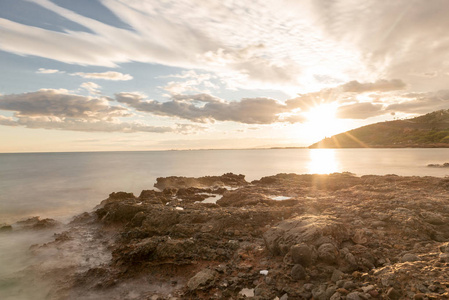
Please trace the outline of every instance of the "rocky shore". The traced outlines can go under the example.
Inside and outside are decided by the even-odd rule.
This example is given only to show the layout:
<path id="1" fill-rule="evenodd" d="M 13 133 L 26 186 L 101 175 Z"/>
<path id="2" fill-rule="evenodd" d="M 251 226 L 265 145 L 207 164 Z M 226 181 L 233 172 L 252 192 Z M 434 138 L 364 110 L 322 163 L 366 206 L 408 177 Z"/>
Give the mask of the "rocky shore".
<path id="1" fill-rule="evenodd" d="M 321 175 L 278 174 L 247 183 L 244 175 L 229 174 L 196 178 L 174 177 L 158 178 L 155 186 L 159 190 L 143 190 L 139 196 L 124 192 L 113 193 L 92 212 L 79 215 L 69 224 L 67 230 L 57 234 L 54 241 L 46 244 L 33 246 L 31 250 L 37 256 L 50 252 L 57 256 L 64 256 L 64 265 L 48 266 L 48 261 L 30 269 L 27 274 L 45 276 L 51 283 L 48 293 L 48 299 L 323 299 L 449 299 L 449 179 L 429 177 L 402 177 L 394 175 L 357 177 L 349 173 Z M 29 230 L 38 230 L 42 224 L 54 224 L 49 220 L 34 219 Z M 8 228 L 8 234 L 15 233 Z"/>

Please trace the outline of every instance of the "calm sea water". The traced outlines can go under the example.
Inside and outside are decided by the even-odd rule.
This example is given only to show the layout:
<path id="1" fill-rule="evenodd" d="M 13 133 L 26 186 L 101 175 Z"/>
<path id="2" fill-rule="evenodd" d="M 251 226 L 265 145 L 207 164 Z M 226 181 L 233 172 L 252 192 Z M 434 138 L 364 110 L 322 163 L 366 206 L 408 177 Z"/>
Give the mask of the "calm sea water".
<path id="1" fill-rule="evenodd" d="M 53 217 L 63 219 L 81 212 L 90 210 L 113 191 L 124 191 L 133 192 L 138 195 L 142 189 L 152 189 L 157 177 L 172 176 L 194 176 L 219 175 L 230 172 L 246 175 L 247 180 L 259 179 L 260 177 L 280 173 L 324 173 L 348 171 L 358 175 L 371 174 L 390 174 L 444 177 L 449 174 L 449 168 L 428 168 L 427 164 L 449 162 L 449 149 L 302 149 L 277 149 L 275 150 L 223 150 L 132 152 L 61 153 L 0 154 L 0 223 L 16 221 L 29 216 Z"/>

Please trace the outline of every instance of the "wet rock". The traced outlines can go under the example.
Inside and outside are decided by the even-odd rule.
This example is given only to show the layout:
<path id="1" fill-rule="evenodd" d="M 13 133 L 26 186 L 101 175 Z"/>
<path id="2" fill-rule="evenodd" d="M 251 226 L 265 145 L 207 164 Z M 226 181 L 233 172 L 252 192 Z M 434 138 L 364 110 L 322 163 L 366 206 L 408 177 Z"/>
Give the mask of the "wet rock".
<path id="1" fill-rule="evenodd" d="M 300 264 L 307 267 L 308 266 L 312 264 L 316 258 L 317 255 L 315 250 L 314 247 L 310 246 L 306 244 L 295 244 L 297 245 L 293 245 L 290 249 L 291 253 L 291 257 L 294 263 L 299 264 Z"/>
<path id="2" fill-rule="evenodd" d="M 209 269 L 205 269 L 199 272 L 188 281 L 187 286 L 191 291 L 199 289 L 208 287 L 213 284 L 216 275 L 216 271 Z"/>
<path id="3" fill-rule="evenodd" d="M 40 219 L 40 217 L 36 216 L 38 217 L 33 217 L 23 221 L 20 221 L 16 223 L 20 229 L 32 229 L 39 230 L 53 228 L 61 224 L 61 223 L 53 219 L 48 218 L 44 219 Z"/>
<path id="4" fill-rule="evenodd" d="M 12 231 L 12 227 L 11 225 L 1 224 L 0 225 L 0 232 L 3 232 Z"/>
<path id="5" fill-rule="evenodd" d="M 302 280 L 306 278 L 306 271 L 302 265 L 298 264 L 294 265 L 291 271 L 291 276 L 293 280 Z"/>

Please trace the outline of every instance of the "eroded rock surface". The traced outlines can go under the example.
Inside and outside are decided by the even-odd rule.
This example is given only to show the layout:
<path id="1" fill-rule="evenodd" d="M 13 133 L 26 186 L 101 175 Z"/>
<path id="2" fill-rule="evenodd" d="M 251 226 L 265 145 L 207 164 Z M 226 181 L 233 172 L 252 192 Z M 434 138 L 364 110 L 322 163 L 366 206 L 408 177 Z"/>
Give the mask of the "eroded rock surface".
<path id="1" fill-rule="evenodd" d="M 73 222 L 74 228 L 57 236 L 53 244 L 61 248 L 72 246 L 74 251 L 88 248 L 89 242 L 79 249 L 73 242 L 73 236 L 81 234 L 83 226 L 90 226 L 95 245 L 101 245 L 111 256 L 101 256 L 100 263 L 80 269 L 52 294 L 53 299 L 76 299 L 83 295 L 107 295 L 108 299 L 244 299 L 243 291 L 254 291 L 253 299 L 364 299 L 449 299 L 449 201 L 449 179 L 428 177 L 402 177 L 394 175 L 357 177 L 347 173 L 326 175 L 277 174 L 247 184 L 242 175 L 227 174 L 220 176 L 193 178 L 173 177 L 159 178 L 156 185 L 161 191 L 145 190 L 138 197 L 128 193 L 113 193 L 93 213 L 77 217 Z M 214 193 L 223 197 L 215 203 L 203 203 L 204 197 Z M 283 201 L 273 200 L 274 196 L 285 197 Z"/>

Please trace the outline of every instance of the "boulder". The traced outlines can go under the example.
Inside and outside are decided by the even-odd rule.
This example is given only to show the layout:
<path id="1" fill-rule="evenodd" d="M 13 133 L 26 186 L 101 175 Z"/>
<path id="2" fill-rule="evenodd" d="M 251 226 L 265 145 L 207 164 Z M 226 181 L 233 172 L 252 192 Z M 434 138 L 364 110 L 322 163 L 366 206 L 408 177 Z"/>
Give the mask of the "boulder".
<path id="1" fill-rule="evenodd" d="M 296 244 L 304 243 L 318 247 L 322 244 L 332 242 L 332 244 L 339 245 L 343 240 L 347 240 L 349 236 L 347 226 L 341 223 L 335 218 L 329 216 L 317 215 L 304 215 L 282 221 L 275 226 L 266 231 L 263 237 L 267 248 L 273 255 L 285 255 L 289 248 Z"/>
<path id="2" fill-rule="evenodd" d="M 193 291 L 199 289 L 203 289 L 208 287 L 213 284 L 214 280 L 215 282 L 216 271 L 209 269 L 205 269 L 199 272 L 188 281 L 187 286 L 189 290 Z"/>

